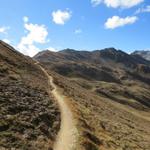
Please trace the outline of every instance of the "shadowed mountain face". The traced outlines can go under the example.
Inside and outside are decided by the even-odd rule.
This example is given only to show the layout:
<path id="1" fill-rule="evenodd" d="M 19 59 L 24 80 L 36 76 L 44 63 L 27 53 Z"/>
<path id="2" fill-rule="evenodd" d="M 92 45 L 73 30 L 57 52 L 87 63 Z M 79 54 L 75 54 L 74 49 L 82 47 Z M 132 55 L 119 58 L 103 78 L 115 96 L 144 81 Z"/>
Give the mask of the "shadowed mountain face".
<path id="1" fill-rule="evenodd" d="M 109 48 L 107 49 L 101 50 L 97 50 L 92 52 L 84 51 L 77 51 L 69 49 L 63 50 L 59 52 L 55 52 L 45 51 L 39 53 L 33 58 L 35 59 L 46 64 L 58 73 L 65 76 L 72 77 L 79 77 L 85 79 L 102 81 L 109 82 L 113 82 L 120 83 L 122 79 L 132 79 L 149 84 L 150 82 L 149 74 L 150 72 L 150 62 L 137 55 L 129 55 L 123 52 L 124 51 L 117 50 L 113 48 Z"/>
<path id="2" fill-rule="evenodd" d="M 129 55 L 124 52 L 120 50 L 117 50 L 113 48 L 108 48 L 106 49 L 100 50 L 96 50 L 91 52 L 85 51 L 78 51 L 70 49 L 66 49 L 58 52 L 52 52 L 48 50 L 40 52 L 36 55 L 35 54 L 34 58 L 39 59 L 44 62 L 55 61 L 53 62 L 62 61 L 73 61 L 88 62 L 92 62 L 105 64 L 106 60 L 108 61 L 112 61 L 117 63 L 121 63 L 126 66 L 135 65 L 140 63 L 141 64 L 148 64 L 150 63 L 141 57 L 136 56 L 132 55 Z"/>
<path id="3" fill-rule="evenodd" d="M 131 54 L 133 55 L 138 55 L 145 59 L 150 61 L 150 51 L 136 51 Z"/>
<path id="4" fill-rule="evenodd" d="M 85 51 L 77 51 L 70 49 L 68 49 L 57 52 L 44 51 L 37 54 L 34 58 L 42 63 L 44 67 L 51 72 L 53 72 L 53 76 L 57 85 L 62 89 L 63 93 L 71 99 L 72 108 L 77 116 L 78 122 L 78 127 L 82 135 L 80 143 L 81 147 L 78 149 L 89 150 L 93 149 L 95 150 L 104 149 L 108 150 L 125 149 L 133 150 L 131 149 L 150 150 L 150 125 L 149 127 L 150 119 L 150 62 L 138 55 L 130 55 L 120 50 L 117 50 L 113 48 L 107 48 L 109 49 L 97 50 L 91 52 Z"/>
<path id="5" fill-rule="evenodd" d="M 51 148 L 56 135 L 59 128 L 59 111 L 49 91 L 47 79 L 44 74 L 31 58 L 25 56 L 18 52 L 10 46 L 4 42 L 0 41 L 0 149 L 29 149 L 36 150 L 41 149 L 46 150 Z"/>

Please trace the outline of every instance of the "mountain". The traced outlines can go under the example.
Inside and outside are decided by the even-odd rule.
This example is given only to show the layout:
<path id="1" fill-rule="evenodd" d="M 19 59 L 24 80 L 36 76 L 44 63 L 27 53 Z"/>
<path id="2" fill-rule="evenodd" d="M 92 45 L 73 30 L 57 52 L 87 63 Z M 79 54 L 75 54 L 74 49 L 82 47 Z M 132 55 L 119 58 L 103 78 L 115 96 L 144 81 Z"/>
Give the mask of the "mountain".
<path id="1" fill-rule="evenodd" d="M 136 51 L 131 54 L 133 55 L 138 55 L 144 58 L 145 59 L 150 61 L 150 51 Z"/>
<path id="2" fill-rule="evenodd" d="M 150 61 L 146 60 L 138 55 L 128 54 L 120 50 L 113 48 L 109 48 L 101 50 L 96 50 L 91 52 L 87 51 L 78 51 L 71 49 L 67 49 L 57 52 L 52 52 L 47 50 L 39 53 L 33 58 L 25 56 L 17 51 L 12 47 L 0 40 L 0 128 L 0 149 L 39 150 L 39 149 L 46 150 L 59 149 L 63 150 L 75 148 L 77 150 L 134 150 L 150 150 L 150 65 Z"/>
<path id="3" fill-rule="evenodd" d="M 53 97 L 49 90 L 47 78 L 41 70 L 35 63 L 35 61 L 28 57 L 18 52 L 14 48 L 0 40 L 0 109 L 0 149 L 15 149 L 26 150 L 30 149 L 35 150 L 44 149 L 42 150 L 52 149 L 53 143 L 59 129 L 60 123 L 60 113 L 57 105 L 54 101 Z"/>
<path id="4" fill-rule="evenodd" d="M 113 48 L 107 48 L 109 49 L 100 50 L 96 50 L 91 52 L 85 51 L 77 51 L 69 49 L 66 49 L 59 52 L 43 51 L 34 56 L 34 60 L 35 59 L 45 64 L 53 70 L 58 73 L 65 76 L 72 77 L 79 77 L 85 79 L 97 80 L 101 81 L 110 82 L 121 82 L 122 77 L 123 78 L 132 78 L 142 81 L 140 82 L 150 83 L 150 80 L 147 73 L 150 73 L 150 62 L 137 55 L 131 55 L 127 54 L 120 50 L 117 50 Z"/>
<path id="5" fill-rule="evenodd" d="M 120 50 L 116 50 L 114 47 L 101 50 L 96 50 L 91 52 L 87 51 L 78 51 L 71 49 L 67 49 L 57 52 L 43 51 L 34 56 L 34 59 L 39 61 L 42 65 L 44 67 L 51 72 L 55 83 L 60 89 L 63 95 L 69 99 L 69 105 L 74 113 L 77 121 L 77 125 L 80 135 L 80 139 L 78 149 L 87 150 L 97 150 L 102 149 L 106 150 L 127 149 L 131 150 L 135 149 L 144 150 L 142 149 L 149 150 L 150 148 L 150 93 L 150 62 L 138 55 L 130 55 Z"/>
<path id="6" fill-rule="evenodd" d="M 120 62 L 124 63 L 124 65 L 128 65 L 128 63 L 132 65 L 139 63 L 146 64 L 150 63 L 149 62 L 142 58 L 137 56 L 131 55 L 129 55 L 120 50 L 117 50 L 113 48 L 105 48 L 107 49 L 100 50 L 96 50 L 91 52 L 87 51 L 78 51 L 70 49 L 66 49 L 58 52 L 52 52 L 48 50 L 40 52 L 36 55 L 33 57 L 37 59 L 37 60 L 39 59 L 42 61 L 46 62 L 49 61 L 66 61 L 64 60 L 71 61 L 88 61 L 92 62 L 101 63 L 106 60 L 111 60 L 119 63 Z"/>

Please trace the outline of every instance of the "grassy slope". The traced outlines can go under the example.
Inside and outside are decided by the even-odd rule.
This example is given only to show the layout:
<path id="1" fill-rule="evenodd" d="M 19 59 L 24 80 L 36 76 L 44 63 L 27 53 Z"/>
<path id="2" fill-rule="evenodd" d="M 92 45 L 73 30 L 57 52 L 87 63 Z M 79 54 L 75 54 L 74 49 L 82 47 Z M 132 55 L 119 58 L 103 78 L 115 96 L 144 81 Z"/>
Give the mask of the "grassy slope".
<path id="1" fill-rule="evenodd" d="M 114 101 L 110 98 L 90 91 L 80 86 L 74 82 L 68 80 L 68 79 L 55 75 L 55 82 L 63 89 L 63 93 L 69 97 L 70 97 L 72 108 L 74 111 L 78 121 L 78 127 L 81 132 L 81 140 L 82 149 L 90 150 L 93 149 L 97 150 L 101 148 L 114 150 L 119 149 L 144 149 L 148 150 L 150 147 L 150 125 L 149 127 L 150 119 L 150 114 L 149 109 L 144 107 L 144 111 L 139 110 L 135 109 L 129 105 L 123 105 L 119 103 Z M 147 93 L 149 93 L 147 89 Z"/>
<path id="2" fill-rule="evenodd" d="M 20 149 L 30 149 L 34 150 L 40 149 L 47 150 L 48 148 L 51 149 L 54 140 L 59 129 L 60 118 L 60 114 L 56 104 L 52 96 L 48 91 L 50 90 L 47 83 L 47 79 L 44 75 L 42 71 L 35 65 L 33 60 L 17 52 L 11 47 L 5 43 L 0 42 L 0 109 L 0 149 L 4 148 L 7 149 L 13 148 Z"/>
<path id="3" fill-rule="evenodd" d="M 99 149 L 108 150 L 149 150 L 150 148 L 150 106 L 150 91 L 149 93 L 150 86 L 149 69 L 148 65 L 135 65 L 134 63 L 134 68 L 124 66 L 120 63 L 113 62 L 108 60 L 104 62 L 104 66 L 100 64 L 78 61 L 69 61 L 61 57 L 61 61 L 57 60 L 56 62 L 49 59 L 49 62 L 43 62 L 43 66 L 47 67 L 47 68 L 55 79 L 55 83 L 61 88 L 63 94 L 67 96 L 70 101 L 68 102 L 74 113 L 78 122 L 78 128 L 80 131 L 80 140 L 79 149 L 92 150 L 101 150 Z M 132 66 L 132 58 L 130 58 L 131 62 L 127 62 Z M 53 56 L 53 60 L 57 59 L 58 56 Z M 51 70 L 54 70 L 53 75 Z M 43 56 L 42 60 L 45 60 Z M 97 77 L 95 80 L 95 76 Z"/>

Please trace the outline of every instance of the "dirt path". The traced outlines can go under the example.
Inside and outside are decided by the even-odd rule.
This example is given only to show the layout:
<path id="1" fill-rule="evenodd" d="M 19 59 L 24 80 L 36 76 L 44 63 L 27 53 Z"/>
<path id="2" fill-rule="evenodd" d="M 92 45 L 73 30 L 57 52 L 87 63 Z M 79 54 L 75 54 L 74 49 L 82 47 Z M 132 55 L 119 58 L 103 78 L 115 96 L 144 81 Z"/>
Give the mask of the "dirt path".
<path id="1" fill-rule="evenodd" d="M 47 72 L 44 68 L 39 65 L 42 70 L 48 78 L 49 79 L 49 83 L 52 87 L 53 88 L 52 93 L 56 100 L 57 100 L 61 113 L 61 123 L 60 130 L 57 137 L 56 141 L 54 145 L 54 150 L 75 150 L 75 147 L 77 142 L 78 132 L 76 126 L 75 128 L 75 124 L 72 113 L 67 104 L 65 101 L 66 99 L 59 91 L 56 85 L 54 84 L 53 79 Z"/>

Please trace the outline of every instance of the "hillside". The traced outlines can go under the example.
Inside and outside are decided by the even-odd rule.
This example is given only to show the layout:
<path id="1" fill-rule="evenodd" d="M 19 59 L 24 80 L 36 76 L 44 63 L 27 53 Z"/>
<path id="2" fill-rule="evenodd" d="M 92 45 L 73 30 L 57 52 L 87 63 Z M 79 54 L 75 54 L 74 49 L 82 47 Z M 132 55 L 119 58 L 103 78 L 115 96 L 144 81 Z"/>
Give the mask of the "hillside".
<path id="1" fill-rule="evenodd" d="M 55 140 L 60 124 L 60 113 L 57 104 L 56 104 L 52 95 L 49 91 L 48 82 L 47 78 L 39 67 L 35 63 L 32 59 L 18 52 L 12 47 L 0 40 L 0 109 L 0 149 L 5 149 L 30 150 L 28 149 L 37 150 L 41 149 L 44 150 L 52 149 L 54 140 Z"/>
<path id="2" fill-rule="evenodd" d="M 68 98 L 68 102 L 75 116 L 78 123 L 77 127 L 80 132 L 80 142 L 77 149 L 88 150 L 115 150 L 119 149 L 126 150 L 149 150 L 150 148 L 150 90 L 150 62 L 137 55 L 130 55 L 123 52 L 123 51 L 112 48 L 107 48 L 109 49 L 97 50 L 92 52 L 82 51 L 77 51 L 70 49 L 63 50 L 59 52 L 55 52 L 45 51 L 41 52 L 33 58 L 37 60 L 52 74 L 55 83 L 60 87 L 60 91 Z"/>
<path id="3" fill-rule="evenodd" d="M 84 51 L 77 51 L 69 49 L 64 50 L 59 52 L 44 51 L 37 54 L 34 58 L 35 59 L 45 64 L 51 69 L 60 74 L 69 77 L 74 77 L 74 78 L 78 77 L 83 79 L 94 80 L 109 82 L 121 82 L 122 79 L 124 79 L 123 81 L 127 79 L 132 79 L 145 83 L 150 83 L 149 72 L 150 74 L 150 62 L 137 55 L 129 55 L 123 52 L 124 51 L 117 50 L 113 48 L 108 48 L 110 49 L 98 50 L 92 52 Z"/>
<path id="4" fill-rule="evenodd" d="M 138 55 L 144 58 L 145 59 L 150 61 L 150 51 L 136 51 L 131 54 L 133 55 Z"/>
<path id="5" fill-rule="evenodd" d="M 57 52 L 52 52 L 47 50 L 39 53 L 32 59 L 18 52 L 12 47 L 4 42 L 0 41 L 0 103 L 1 107 L 0 112 L 0 149 L 10 149 L 12 148 L 22 150 L 36 150 L 40 149 L 44 150 L 61 149 L 62 145 L 67 149 L 74 147 L 78 150 L 150 150 L 150 62 L 144 59 L 140 55 L 127 54 L 123 51 L 110 48 L 90 52 L 86 51 L 78 51 L 71 49 L 67 49 Z M 39 60 L 40 65 L 36 60 Z M 70 144 L 64 145 L 66 143 Z"/>

